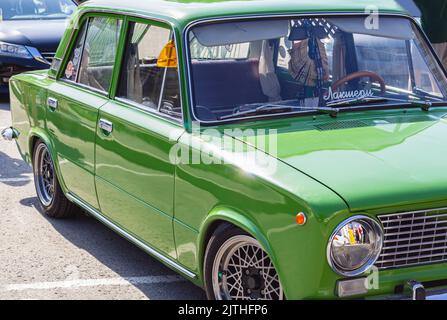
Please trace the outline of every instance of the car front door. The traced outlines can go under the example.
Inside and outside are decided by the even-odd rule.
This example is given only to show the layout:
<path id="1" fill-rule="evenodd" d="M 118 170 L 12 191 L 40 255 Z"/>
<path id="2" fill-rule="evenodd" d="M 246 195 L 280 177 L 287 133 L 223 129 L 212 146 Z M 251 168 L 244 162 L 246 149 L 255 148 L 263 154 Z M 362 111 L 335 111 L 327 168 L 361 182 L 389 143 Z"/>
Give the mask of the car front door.
<path id="1" fill-rule="evenodd" d="M 169 68 L 161 67 L 157 64 L 157 60 L 165 45 L 172 40 L 172 31 L 164 24 L 129 21 L 120 72 L 117 76 L 116 98 L 100 108 L 96 142 L 96 186 L 102 214 L 125 231 L 165 255 L 176 258 L 173 230 L 173 216 L 175 164 L 171 163 L 169 155 L 171 149 L 184 131 L 181 121 L 181 113 L 178 74 L 177 67 Z"/>
<path id="2" fill-rule="evenodd" d="M 118 45 L 122 21 L 112 16 L 90 16 L 84 18 L 64 64 L 63 75 L 49 87 L 47 105 L 47 128 L 51 135 L 57 155 L 57 163 L 59 167 L 62 181 L 70 193 L 95 208 L 99 208 L 94 184 L 95 148 L 96 129 L 98 118 L 99 108 L 107 103 L 108 97 Z"/>

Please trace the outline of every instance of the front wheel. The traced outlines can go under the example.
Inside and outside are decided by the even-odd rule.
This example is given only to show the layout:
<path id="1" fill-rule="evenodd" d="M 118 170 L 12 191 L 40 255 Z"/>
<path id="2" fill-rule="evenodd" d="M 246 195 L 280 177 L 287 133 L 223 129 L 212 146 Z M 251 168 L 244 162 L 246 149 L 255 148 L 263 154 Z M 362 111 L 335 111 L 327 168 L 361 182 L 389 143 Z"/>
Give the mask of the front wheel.
<path id="1" fill-rule="evenodd" d="M 257 240 L 239 229 L 229 225 L 225 225 L 217 230 L 210 239 L 206 252 L 205 259 L 205 285 L 208 299 L 217 300 L 282 300 L 284 296 L 283 290 L 277 273 L 269 257 Z"/>
<path id="2" fill-rule="evenodd" d="M 77 207 L 66 198 L 61 188 L 58 180 L 56 174 L 53 160 L 46 144 L 41 141 L 38 141 L 35 146 L 33 154 L 33 166 L 34 180 L 38 199 L 45 213 L 52 218 L 65 218 L 73 216 Z"/>

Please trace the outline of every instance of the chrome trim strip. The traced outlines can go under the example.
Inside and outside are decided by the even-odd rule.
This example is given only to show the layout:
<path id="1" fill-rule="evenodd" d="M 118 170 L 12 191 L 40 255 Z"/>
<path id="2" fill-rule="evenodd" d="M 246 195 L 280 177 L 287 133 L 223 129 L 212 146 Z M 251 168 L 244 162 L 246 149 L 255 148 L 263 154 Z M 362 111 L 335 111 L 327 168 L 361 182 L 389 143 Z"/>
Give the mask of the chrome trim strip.
<path id="1" fill-rule="evenodd" d="M 388 233 L 387 231 L 386 236 L 396 236 L 410 234 L 417 233 L 434 232 L 440 230 L 440 231 L 447 230 L 447 226 L 443 226 L 443 227 L 436 228 L 438 227 L 426 229 L 413 229 L 409 231 L 400 231 Z M 410 228 L 414 225 L 409 225 L 406 228 Z M 399 229 L 399 226 L 398 226 L 393 229 Z M 405 228 L 406 227 L 404 225 L 403 228 Z"/>
<path id="2" fill-rule="evenodd" d="M 267 18 L 282 18 L 293 17 L 300 18 L 313 17 L 354 16 L 365 17 L 369 15 L 365 13 L 348 11 L 349 12 L 337 12 L 301 13 L 294 15 L 292 13 L 282 14 L 258 15 L 232 16 L 228 16 L 224 17 L 203 19 L 195 21 L 187 25 L 184 31 L 183 38 L 185 47 L 184 54 L 184 60 L 187 67 L 187 73 L 186 77 L 188 82 L 188 89 L 190 108 L 191 113 L 193 117 L 192 121 L 197 121 L 201 124 L 213 125 L 217 125 L 234 122 L 239 120 L 243 121 L 269 118 L 270 119 L 274 119 L 279 116 L 290 115 L 305 115 L 304 113 L 292 112 L 279 113 L 269 117 L 264 115 L 249 116 L 244 118 L 213 121 L 204 121 L 199 119 L 194 112 L 194 104 L 192 88 L 191 65 L 188 35 L 191 28 L 197 25 L 214 22 L 233 20 L 245 20 Z M 413 22 L 428 44 L 433 54 L 439 65 L 442 65 L 433 48 L 428 41 L 428 38 L 415 18 L 407 14 L 401 13 L 403 14 L 386 12 L 378 14 L 380 16 L 405 18 Z M 447 72 L 444 71 L 446 75 L 447 77 Z M 442 70 L 446 70 L 443 67 Z"/>
<path id="3" fill-rule="evenodd" d="M 187 277 L 191 279 L 196 279 L 197 275 L 188 270 L 174 261 L 155 250 L 144 243 L 115 224 L 105 217 L 95 209 L 91 207 L 71 193 L 67 193 L 66 196 L 68 199 L 87 211 L 98 220 L 108 227 L 136 245 L 149 254 L 153 256 L 168 266 L 182 274 Z"/>
<path id="4" fill-rule="evenodd" d="M 425 217 L 415 217 L 414 219 L 410 218 L 405 218 L 399 219 L 399 222 L 412 221 L 418 222 L 415 224 L 412 225 L 414 226 L 421 226 L 425 225 L 436 224 L 432 222 L 426 223 L 419 223 L 419 220 L 424 220 L 427 218 Z M 443 214 L 439 215 L 435 215 L 439 218 L 442 217 L 447 217 L 447 214 Z M 394 226 L 388 226 L 390 227 L 385 227 L 384 230 L 387 230 L 395 228 Z M 384 221 L 386 220 L 383 221 L 384 223 L 388 222 L 392 222 L 392 220 L 390 220 Z"/>
<path id="5" fill-rule="evenodd" d="M 411 258 L 406 257 L 404 258 L 400 258 L 385 260 L 379 260 L 376 262 L 377 264 L 384 263 L 391 263 L 404 261 L 409 260 L 415 260 L 426 259 L 436 257 L 443 257 L 447 254 L 444 252 L 436 254 L 434 254 L 422 255 L 417 257 Z M 426 264 L 445 263 L 445 261 L 443 260 L 440 260 L 436 261 L 432 261 L 421 263 L 417 262 L 416 264 L 421 265 Z M 405 265 L 401 265 L 390 267 L 387 268 L 402 268 L 407 266 L 409 264 L 403 264 Z M 408 253 L 404 252 L 401 254 L 405 255 Z M 379 269 L 383 269 L 382 267 Z M 417 251 L 420 252 L 422 251 Z M 388 267 L 383 267 L 386 268 Z"/>
<path id="6" fill-rule="evenodd" d="M 384 240 L 384 243 L 389 243 L 404 242 L 412 240 L 422 240 L 428 238 L 433 238 L 433 235 L 424 235 L 426 236 L 410 237 L 401 239 L 400 238 L 398 242 L 396 239 L 394 239 Z M 395 249 L 394 247 L 391 249 Z M 387 249 L 389 248 L 388 246 Z"/>
<path id="7" fill-rule="evenodd" d="M 388 267 L 378 267 L 379 271 L 392 270 L 406 268 L 413 267 L 417 267 L 430 265 L 439 264 L 445 264 L 446 262 L 442 260 L 438 260 L 440 261 L 421 263 L 418 262 L 414 263 L 410 263 L 403 265 L 395 267 L 392 266 Z M 375 262 L 378 263 L 379 263 L 379 261 Z M 393 262 L 392 260 L 391 262 Z M 397 262 L 399 262 L 398 260 Z M 382 261 L 381 263 L 383 263 Z"/>
<path id="8" fill-rule="evenodd" d="M 411 211 L 399 212 L 401 213 L 387 214 L 381 215 L 379 216 L 381 219 L 384 218 L 392 217 L 402 215 L 412 214 L 425 213 L 429 213 L 439 211 L 447 211 L 447 207 L 443 207 L 443 208 L 430 209 L 424 210 Z M 447 214 L 443 214 L 443 216 L 447 216 Z"/>
<path id="9" fill-rule="evenodd" d="M 76 89 L 83 89 L 89 92 L 90 93 L 95 93 L 109 100 L 109 96 L 108 92 L 97 89 L 78 82 L 74 82 L 74 81 L 62 78 L 57 79 L 55 80 L 70 85 Z"/>
<path id="10" fill-rule="evenodd" d="M 428 237 L 433 238 L 433 235 L 429 235 L 431 236 L 420 237 L 416 237 L 403 239 L 398 241 L 394 240 L 392 240 L 385 243 L 396 242 L 401 242 L 413 240 L 423 240 L 423 239 Z M 391 246 L 387 246 L 386 249 L 389 250 L 394 249 L 398 249 L 402 247 L 401 245 L 395 245 Z M 430 242 L 432 244 L 443 244 L 447 241 L 443 240 L 438 240 Z M 408 245 L 408 247 L 418 247 L 421 245 L 419 244 L 410 244 L 412 245 Z M 447 249 L 447 245 L 443 248 L 439 248 L 442 249 Z M 424 250 L 429 250 L 427 249 L 421 249 Z"/>
<path id="11" fill-rule="evenodd" d="M 158 111 L 137 103 L 137 102 L 132 101 L 125 98 L 115 97 L 115 99 L 110 100 L 110 102 L 115 103 L 120 103 L 126 106 L 127 107 L 133 107 L 139 110 L 157 118 L 168 122 L 175 125 L 183 128 L 182 119 L 173 117 L 165 113 L 161 112 Z"/>
<path id="12" fill-rule="evenodd" d="M 399 259 L 385 260 L 387 259 L 386 257 L 394 256 L 399 255 L 407 255 L 407 256 L 412 253 L 414 253 L 414 250 L 408 250 L 406 251 L 399 251 L 397 255 L 395 252 L 389 253 L 382 253 L 380 257 L 384 257 L 384 260 L 378 260 L 377 263 L 379 263 L 382 261 L 388 261 L 388 262 L 401 260 Z M 423 248 L 425 249 L 420 249 L 416 252 L 422 253 L 430 251 L 434 251 L 434 249 L 432 248 Z M 447 249 L 447 245 L 445 245 L 440 247 L 436 247 L 436 250 L 441 250 L 445 251 Z M 446 256 L 445 252 L 442 252 L 442 253 L 438 255 L 437 254 L 427 255 L 432 257 L 439 256 Z M 445 240 L 441 242 L 440 241 L 434 242 L 430 242 L 430 244 L 443 243 L 443 245 L 446 241 Z M 407 245 L 410 247 L 421 246 L 420 244 L 416 244 L 414 245 Z M 405 257 L 404 260 L 408 260 L 412 258 Z M 388 247 L 387 247 L 386 249 L 392 249 Z M 399 248 L 401 247 L 396 247 Z"/>

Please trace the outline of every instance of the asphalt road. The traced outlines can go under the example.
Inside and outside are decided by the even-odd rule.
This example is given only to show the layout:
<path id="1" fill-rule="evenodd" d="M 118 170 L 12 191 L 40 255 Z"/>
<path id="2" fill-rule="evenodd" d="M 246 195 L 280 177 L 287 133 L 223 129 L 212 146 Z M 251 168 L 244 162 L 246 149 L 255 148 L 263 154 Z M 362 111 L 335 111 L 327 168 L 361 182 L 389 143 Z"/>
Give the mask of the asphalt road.
<path id="1" fill-rule="evenodd" d="M 30 167 L 22 161 L 14 143 L 0 140 L 0 300 L 11 299 L 145 299 L 205 299 L 204 291 L 176 274 L 163 265 L 92 218 L 83 215 L 69 220 L 51 220 L 44 216 L 38 206 Z M 11 125 L 9 104 L 4 98 L 0 98 L 0 129 Z"/>

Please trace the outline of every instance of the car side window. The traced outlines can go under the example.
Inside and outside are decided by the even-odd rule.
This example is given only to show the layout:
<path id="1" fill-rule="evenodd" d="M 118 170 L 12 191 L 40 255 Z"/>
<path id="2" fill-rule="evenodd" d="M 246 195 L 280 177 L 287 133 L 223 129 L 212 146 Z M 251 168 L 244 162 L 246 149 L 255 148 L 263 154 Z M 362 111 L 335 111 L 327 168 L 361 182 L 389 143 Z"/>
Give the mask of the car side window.
<path id="1" fill-rule="evenodd" d="M 96 17 L 90 19 L 88 23 L 88 27 L 83 30 L 79 39 L 79 43 L 75 48 L 65 70 L 65 79 L 73 81 L 104 92 L 108 92 L 110 88 L 119 40 L 122 21 L 115 18 L 107 17 Z"/>
<path id="2" fill-rule="evenodd" d="M 62 78 L 70 81 L 76 82 L 81 59 L 82 52 L 85 40 L 85 36 L 87 28 L 87 23 L 85 23 L 79 33 L 79 35 L 75 45 L 68 61 L 64 74 L 63 73 Z"/>
<path id="3" fill-rule="evenodd" d="M 181 109 L 178 73 L 177 67 L 160 67 L 157 63 L 160 56 L 164 48 L 172 39 L 172 33 L 170 29 L 147 24 L 135 23 L 130 23 L 125 55 L 122 67 L 120 79 L 118 88 L 117 97 L 132 101 L 140 105 L 144 108 L 161 112 L 175 118 L 181 118 Z"/>

